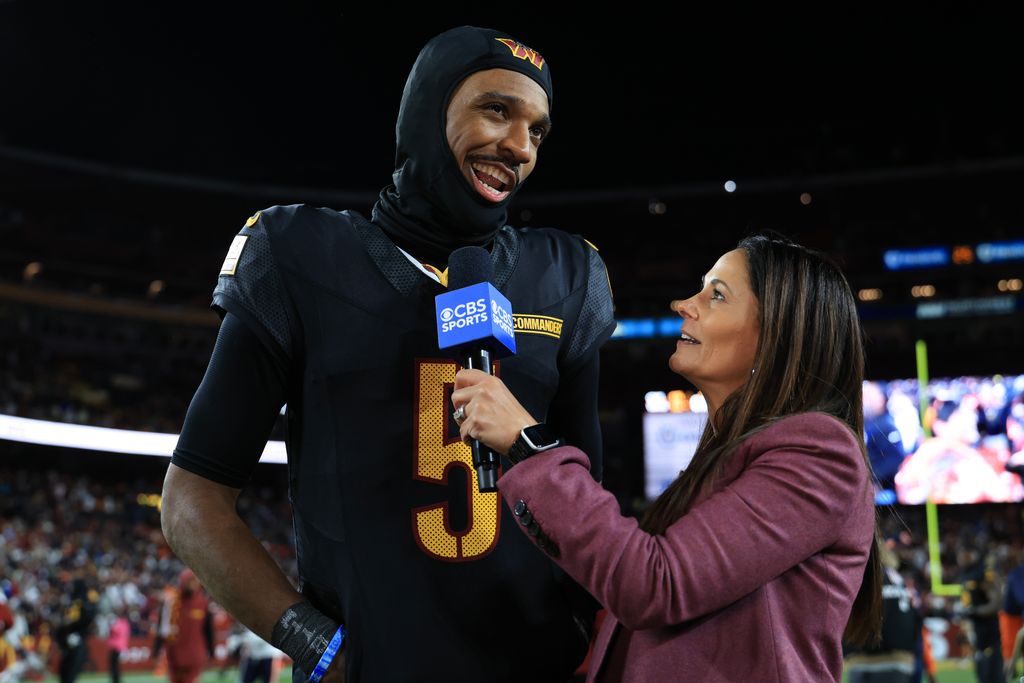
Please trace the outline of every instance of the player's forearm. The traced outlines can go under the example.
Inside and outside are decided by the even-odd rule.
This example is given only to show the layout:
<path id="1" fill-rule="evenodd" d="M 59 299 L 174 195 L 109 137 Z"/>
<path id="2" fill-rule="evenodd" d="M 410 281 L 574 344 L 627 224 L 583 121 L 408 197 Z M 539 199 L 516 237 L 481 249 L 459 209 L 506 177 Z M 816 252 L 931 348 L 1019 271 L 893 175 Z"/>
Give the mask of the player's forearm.
<path id="1" fill-rule="evenodd" d="M 273 627 L 287 608 L 303 599 L 237 514 L 235 506 L 238 490 L 212 482 L 171 464 L 165 480 L 162 503 L 162 527 L 169 545 L 181 560 L 193 570 L 211 596 L 242 623 L 266 640 L 270 640 Z"/>

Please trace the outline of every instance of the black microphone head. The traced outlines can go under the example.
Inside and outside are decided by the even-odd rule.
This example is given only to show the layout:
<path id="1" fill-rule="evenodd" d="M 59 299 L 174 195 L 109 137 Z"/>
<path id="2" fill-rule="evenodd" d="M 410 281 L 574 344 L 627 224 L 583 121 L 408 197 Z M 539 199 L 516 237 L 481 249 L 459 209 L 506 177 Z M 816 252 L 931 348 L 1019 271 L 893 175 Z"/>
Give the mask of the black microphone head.
<path id="1" fill-rule="evenodd" d="M 487 250 L 478 246 L 466 246 L 455 250 L 451 254 L 448 261 L 448 290 L 454 290 L 485 282 L 492 282 L 494 271 L 491 256 Z"/>

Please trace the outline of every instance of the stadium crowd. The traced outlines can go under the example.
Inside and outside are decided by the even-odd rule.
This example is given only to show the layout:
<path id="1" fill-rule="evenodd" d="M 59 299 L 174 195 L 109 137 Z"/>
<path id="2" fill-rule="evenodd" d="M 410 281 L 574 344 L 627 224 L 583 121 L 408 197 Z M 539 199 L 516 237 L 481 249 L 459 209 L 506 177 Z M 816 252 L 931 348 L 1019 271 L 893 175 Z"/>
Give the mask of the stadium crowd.
<path id="1" fill-rule="evenodd" d="M 167 588 L 176 586 L 183 566 L 170 552 L 161 534 L 158 508 L 160 485 L 158 476 L 127 481 L 114 481 L 50 470 L 0 468 L 0 631 L 11 655 L 5 682 L 17 671 L 23 676 L 42 675 L 43 669 L 54 667 L 59 653 L 55 640 L 60 629 L 67 624 L 69 608 L 75 599 L 75 584 L 85 585 L 96 614 L 89 635 L 106 637 L 117 614 L 123 614 L 128 620 L 131 635 L 154 639 Z M 278 490 L 260 486 L 247 490 L 239 500 L 240 513 L 289 575 L 297 577 L 287 503 Z"/>
<path id="2" fill-rule="evenodd" d="M 8 467 L 0 470 L 0 622 L 6 630 L 2 637 L 13 654 L 7 677 L 19 661 L 22 677 L 41 676 L 43 667 L 55 667 L 58 654 L 53 638 L 66 618 L 76 579 L 83 579 L 95 598 L 96 617 L 90 633 L 95 637 L 106 637 L 117 614 L 123 613 L 129 621 L 131 635 L 155 639 L 166 588 L 176 585 L 182 565 L 169 551 L 161 533 L 158 513 L 160 482 L 158 468 L 153 468 L 152 475 L 122 480 L 42 469 Z M 929 649 L 934 659 L 969 657 L 975 632 L 974 616 L 963 600 L 933 593 L 925 511 L 921 506 L 879 507 L 882 530 L 887 544 L 899 559 L 898 569 L 914 597 L 915 608 L 933 631 Z M 940 507 L 940 558 L 943 584 L 959 584 L 972 578 L 980 567 L 997 580 L 1000 593 L 1008 573 L 1024 561 L 1024 505 L 989 505 Z M 244 518 L 292 578 L 297 576 L 291 535 L 290 510 L 282 487 L 262 483 L 245 490 L 238 504 Z"/>

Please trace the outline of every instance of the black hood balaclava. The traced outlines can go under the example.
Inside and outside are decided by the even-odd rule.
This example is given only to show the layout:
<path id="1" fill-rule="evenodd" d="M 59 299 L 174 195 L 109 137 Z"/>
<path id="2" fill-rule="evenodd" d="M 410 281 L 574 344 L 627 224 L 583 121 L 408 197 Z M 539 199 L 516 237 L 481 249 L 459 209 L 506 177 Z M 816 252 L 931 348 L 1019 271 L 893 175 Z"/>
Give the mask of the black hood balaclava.
<path id="1" fill-rule="evenodd" d="M 446 115 L 449 100 L 457 85 L 476 71 L 500 68 L 522 73 L 536 81 L 546 92 L 550 109 L 552 102 L 552 89 L 549 66 L 540 54 L 500 31 L 466 26 L 447 31 L 430 40 L 421 51 L 407 79 L 396 126 L 397 150 L 393 184 L 383 189 L 372 213 L 372 220 L 381 227 L 395 243 L 416 257 L 441 265 L 455 248 L 468 245 L 486 246 L 506 223 L 508 206 L 519 185 L 500 203 L 488 202 L 472 189 L 459 168 L 447 140 Z"/>

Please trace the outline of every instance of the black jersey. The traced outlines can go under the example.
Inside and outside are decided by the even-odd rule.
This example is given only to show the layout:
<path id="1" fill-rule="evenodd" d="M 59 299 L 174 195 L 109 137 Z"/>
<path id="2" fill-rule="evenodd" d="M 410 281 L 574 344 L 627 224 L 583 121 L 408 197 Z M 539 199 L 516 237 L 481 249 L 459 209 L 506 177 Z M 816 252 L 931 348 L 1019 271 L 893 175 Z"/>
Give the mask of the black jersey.
<path id="1" fill-rule="evenodd" d="M 897 652 L 914 652 L 921 635 L 922 616 L 913 602 L 913 596 L 899 573 L 894 568 L 885 568 L 883 575 L 882 598 L 882 632 L 879 642 L 862 646 L 844 643 L 844 656 L 857 653 L 862 653 L 874 655 Z"/>
<path id="2" fill-rule="evenodd" d="M 519 530 L 496 493 L 479 493 L 468 447 L 460 441 L 449 403 L 457 364 L 438 350 L 433 298 L 446 289 L 420 271 L 375 226 L 357 214 L 296 205 L 265 210 L 252 217 L 233 242 L 214 293 L 214 307 L 242 318 L 290 368 L 287 402 L 289 477 L 302 590 L 318 608 L 347 625 L 346 666 L 352 681 L 565 681 L 587 649 L 573 615 L 573 584 Z M 555 230 L 517 230 L 505 227 L 493 243 L 494 285 L 512 302 L 518 354 L 499 362 L 498 373 L 525 408 L 538 420 L 548 420 L 572 441 L 598 438 L 578 434 L 570 406 L 558 396 L 572 396 L 574 378 L 595 367 L 597 350 L 613 330 L 610 289 L 601 257 L 583 240 Z M 600 454 L 593 458 L 595 478 L 600 478 Z"/>
<path id="3" fill-rule="evenodd" d="M 970 617 L 973 625 L 975 637 L 973 645 L 978 651 L 1001 647 L 1001 639 L 999 627 L 999 619 L 993 605 L 993 596 L 999 592 L 995 586 L 996 577 L 993 571 L 980 566 L 970 569 L 966 574 L 961 595 L 961 604 L 973 610 L 987 607 L 986 613 L 980 614 L 972 613 Z"/>

